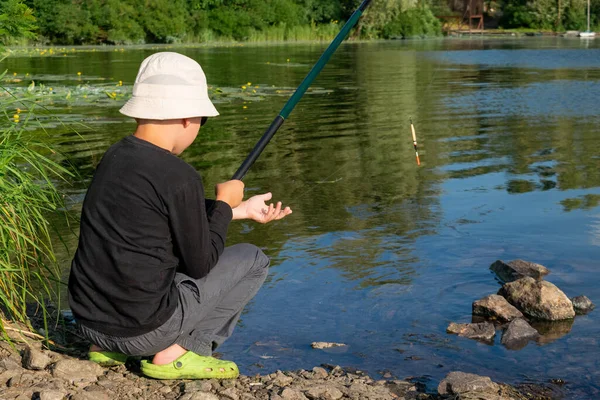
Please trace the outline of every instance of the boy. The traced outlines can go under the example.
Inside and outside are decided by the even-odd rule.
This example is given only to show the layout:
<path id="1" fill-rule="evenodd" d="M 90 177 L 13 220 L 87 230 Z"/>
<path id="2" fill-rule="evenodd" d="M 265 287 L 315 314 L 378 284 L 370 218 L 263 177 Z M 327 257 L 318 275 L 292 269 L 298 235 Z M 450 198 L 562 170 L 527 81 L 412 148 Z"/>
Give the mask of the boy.
<path id="1" fill-rule="evenodd" d="M 177 157 L 193 142 L 207 118 L 217 116 L 218 112 L 209 99 L 205 75 L 197 62 L 180 54 L 165 52 L 152 55 L 142 62 L 133 90 L 133 96 L 121 109 L 122 114 L 135 118 L 138 124 L 134 135 L 126 137 L 108 150 L 97 168 L 83 204 L 79 243 L 72 265 L 69 281 L 69 302 L 82 333 L 91 343 L 89 358 L 103 365 L 119 365 L 129 356 L 154 356 L 151 362 L 142 360 L 141 370 L 145 375 L 160 379 L 235 378 L 240 374 L 235 363 L 211 358 L 213 350 L 230 336 L 245 305 L 258 291 L 267 275 L 269 260 L 257 247 L 245 243 L 225 248 L 226 232 L 231 219 L 250 219 L 263 223 L 282 218 L 291 213 L 289 207 L 282 209 L 281 203 L 266 205 L 272 194 L 257 195 L 243 202 L 243 182 L 235 180 L 216 185 L 216 200 L 205 200 L 201 178 L 193 168 Z"/>

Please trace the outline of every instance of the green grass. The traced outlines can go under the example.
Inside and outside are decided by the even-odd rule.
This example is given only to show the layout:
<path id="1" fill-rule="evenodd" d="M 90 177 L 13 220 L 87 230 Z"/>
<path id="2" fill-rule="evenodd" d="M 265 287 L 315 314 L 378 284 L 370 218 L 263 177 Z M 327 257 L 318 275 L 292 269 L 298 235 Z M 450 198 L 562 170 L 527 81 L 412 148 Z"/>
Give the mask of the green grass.
<path id="1" fill-rule="evenodd" d="M 56 161 L 57 153 L 52 139 L 42 130 L 26 129 L 32 124 L 36 124 L 36 101 L 24 100 L 11 96 L 0 103 L 0 249 L 0 307 L 6 319 L 31 326 L 27 313 L 28 305 L 34 304 L 41 308 L 45 331 L 48 332 L 48 315 L 46 305 L 49 299 L 56 300 L 59 294 L 60 274 L 51 239 L 52 226 L 47 217 L 52 213 L 59 213 L 64 205 L 63 198 L 56 186 L 55 182 L 67 180 L 73 173 Z M 8 338 L 4 320 L 0 320 L 0 330 L 6 340 Z M 17 109 L 29 110 L 18 114 Z"/>

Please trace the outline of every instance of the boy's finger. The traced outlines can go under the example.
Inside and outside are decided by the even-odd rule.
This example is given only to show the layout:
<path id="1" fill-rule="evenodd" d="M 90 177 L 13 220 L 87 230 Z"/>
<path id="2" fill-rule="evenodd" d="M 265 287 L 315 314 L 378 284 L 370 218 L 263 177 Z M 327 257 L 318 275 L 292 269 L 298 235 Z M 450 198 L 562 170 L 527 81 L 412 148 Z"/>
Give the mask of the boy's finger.
<path id="1" fill-rule="evenodd" d="M 262 195 L 260 195 L 265 202 L 271 199 L 272 198 L 272 194 L 273 193 L 269 192 L 267 193 L 266 193 Z"/>

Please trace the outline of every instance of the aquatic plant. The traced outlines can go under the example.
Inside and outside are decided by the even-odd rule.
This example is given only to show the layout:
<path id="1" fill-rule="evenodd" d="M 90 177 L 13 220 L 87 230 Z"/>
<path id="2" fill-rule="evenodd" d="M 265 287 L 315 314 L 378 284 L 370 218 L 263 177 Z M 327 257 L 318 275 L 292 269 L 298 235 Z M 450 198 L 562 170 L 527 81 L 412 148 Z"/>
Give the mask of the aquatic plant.
<path id="1" fill-rule="evenodd" d="M 57 300 L 59 295 L 60 274 L 51 239 L 52 225 L 49 220 L 50 215 L 60 213 L 64 206 L 63 198 L 58 189 L 56 182 L 65 181 L 74 174 L 64 165 L 50 138 L 42 128 L 32 132 L 25 127 L 36 123 L 36 109 L 40 107 L 32 100 L 10 96 L 0 103 L 0 249 L 0 313 L 3 317 L 0 321 L 0 330 L 6 340 L 8 336 L 4 318 L 31 326 L 28 316 L 28 306 L 34 304 L 40 309 L 46 333 L 49 321 L 46 306 L 48 299 Z"/>

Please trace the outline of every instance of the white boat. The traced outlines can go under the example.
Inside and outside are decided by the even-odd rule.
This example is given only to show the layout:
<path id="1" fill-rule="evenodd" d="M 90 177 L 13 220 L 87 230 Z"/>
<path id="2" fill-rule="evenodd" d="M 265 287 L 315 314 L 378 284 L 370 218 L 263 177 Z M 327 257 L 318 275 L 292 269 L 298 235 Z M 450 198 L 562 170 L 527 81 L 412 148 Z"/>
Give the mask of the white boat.
<path id="1" fill-rule="evenodd" d="M 579 37 L 584 38 L 594 38 L 595 36 L 595 32 L 590 31 L 590 0 L 588 0 L 587 3 L 587 29 L 585 32 L 581 32 L 579 33 Z"/>

